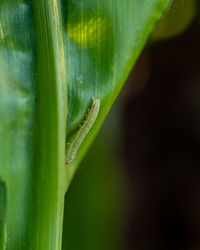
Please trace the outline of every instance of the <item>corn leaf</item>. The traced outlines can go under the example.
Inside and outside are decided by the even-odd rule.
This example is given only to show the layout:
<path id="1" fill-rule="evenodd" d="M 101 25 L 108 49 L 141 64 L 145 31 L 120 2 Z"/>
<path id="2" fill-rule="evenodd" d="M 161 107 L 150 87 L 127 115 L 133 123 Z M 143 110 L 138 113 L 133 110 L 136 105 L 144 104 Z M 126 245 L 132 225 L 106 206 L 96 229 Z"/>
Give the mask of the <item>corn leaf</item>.
<path id="1" fill-rule="evenodd" d="M 0 0 L 0 150 L 0 250 L 61 250 L 63 210 L 65 193 L 81 159 L 92 141 L 118 94 L 130 70 L 146 42 L 148 36 L 168 5 L 170 0 L 41 0 Z M 100 110 L 94 124 L 87 134 L 77 151 L 74 162 L 65 166 L 65 145 L 69 145 L 76 137 L 80 125 L 86 118 L 87 111 L 91 105 L 93 97 L 100 99 Z"/>
<path id="2" fill-rule="evenodd" d="M 67 166 L 67 180 L 66 185 L 68 186 L 81 160 L 95 136 L 111 107 L 144 45 L 155 24 L 160 18 L 163 12 L 169 4 L 170 0 L 127 0 L 123 1 L 117 0 L 110 1 L 104 0 L 75 0 L 73 1 L 63 0 L 64 36 L 64 40 L 66 51 L 67 79 L 68 89 L 68 108 L 67 131 L 67 143 L 72 142 L 82 122 L 86 119 L 87 111 L 91 107 L 92 97 L 100 99 L 101 105 L 99 114 L 94 125 L 79 148 L 76 158 L 72 166 Z"/>

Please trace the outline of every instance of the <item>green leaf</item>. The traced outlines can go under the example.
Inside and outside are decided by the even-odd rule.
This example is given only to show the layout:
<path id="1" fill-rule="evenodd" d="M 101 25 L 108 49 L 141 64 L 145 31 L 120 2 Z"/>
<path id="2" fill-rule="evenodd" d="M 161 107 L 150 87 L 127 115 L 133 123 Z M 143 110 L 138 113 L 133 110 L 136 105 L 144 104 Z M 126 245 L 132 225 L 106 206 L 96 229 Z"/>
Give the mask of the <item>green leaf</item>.
<path id="1" fill-rule="evenodd" d="M 68 109 L 67 132 L 67 143 L 71 143 L 76 135 L 80 125 L 85 119 L 87 111 L 91 104 L 92 97 L 96 98 L 100 98 L 101 105 L 99 114 L 95 123 L 78 150 L 77 157 L 73 165 L 67 166 L 67 188 L 70 183 L 79 163 L 87 150 L 92 141 L 115 100 L 138 56 L 145 44 L 156 22 L 160 19 L 161 15 L 171 1 L 167 0 L 124 0 L 126 1 L 116 0 L 111 1 L 105 0 L 72 0 L 74 1 L 63 0 L 63 12 L 65 33 L 64 34 L 64 40 L 66 51 L 67 78 L 68 84 Z"/>
<path id="2" fill-rule="evenodd" d="M 6 249 L 10 250 L 33 249 L 41 250 L 48 249 L 56 250 L 61 248 L 62 217 L 64 202 L 64 180 L 63 175 L 64 171 L 66 112 L 66 84 L 65 75 L 63 39 L 61 12 L 59 1 L 50 0 L 26 1 L 2 0 L 0 4 L 0 91 L 0 142 L 5 145 L 0 149 L 0 174 L 6 185 L 7 203 L 6 220 L 7 236 Z"/>
<path id="3" fill-rule="evenodd" d="M 0 226 L 1 236 L 0 250 L 59 250 L 61 246 L 63 208 L 65 192 L 79 163 L 97 132 L 122 86 L 131 68 L 136 60 L 156 22 L 158 21 L 168 4 L 169 0 L 73 0 L 0 0 L 0 140 L 1 144 L 0 153 L 0 165 L 1 189 L 0 193 L 1 199 L 6 201 L 6 206 L 1 204 L 1 209 L 6 216 L 4 224 Z M 87 111 L 92 102 L 92 97 L 101 99 L 100 111 L 94 124 L 78 150 L 75 163 L 65 166 L 65 142 L 70 143 L 76 135 L 80 124 L 85 120 Z"/>

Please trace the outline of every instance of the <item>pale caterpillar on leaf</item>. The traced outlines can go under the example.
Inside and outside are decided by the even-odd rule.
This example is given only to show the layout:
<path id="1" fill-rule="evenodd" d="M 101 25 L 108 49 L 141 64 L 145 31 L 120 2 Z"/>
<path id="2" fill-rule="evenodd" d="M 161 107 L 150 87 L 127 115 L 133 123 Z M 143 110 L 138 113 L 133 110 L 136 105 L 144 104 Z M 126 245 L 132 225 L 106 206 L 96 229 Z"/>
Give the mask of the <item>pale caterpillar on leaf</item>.
<path id="1" fill-rule="evenodd" d="M 100 107 L 100 99 L 98 99 L 92 98 L 92 104 L 87 115 L 85 120 L 78 131 L 75 137 L 71 143 L 68 150 L 66 155 L 65 164 L 69 164 L 73 162 L 76 157 L 77 152 L 84 139 L 92 127 L 98 115 Z"/>

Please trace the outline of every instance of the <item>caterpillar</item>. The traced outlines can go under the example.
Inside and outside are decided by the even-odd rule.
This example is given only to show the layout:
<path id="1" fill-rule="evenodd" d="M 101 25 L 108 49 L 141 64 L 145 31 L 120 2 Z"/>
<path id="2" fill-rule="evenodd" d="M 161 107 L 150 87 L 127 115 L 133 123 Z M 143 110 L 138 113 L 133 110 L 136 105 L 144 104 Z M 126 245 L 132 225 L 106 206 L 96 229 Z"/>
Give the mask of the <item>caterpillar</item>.
<path id="1" fill-rule="evenodd" d="M 78 131 L 75 137 L 71 143 L 69 147 L 68 151 L 66 155 L 65 164 L 69 164 L 73 162 L 76 157 L 77 152 L 84 139 L 92 127 L 98 115 L 100 107 L 100 99 L 95 99 L 93 96 L 92 100 L 92 104 L 87 115 L 85 120 Z"/>

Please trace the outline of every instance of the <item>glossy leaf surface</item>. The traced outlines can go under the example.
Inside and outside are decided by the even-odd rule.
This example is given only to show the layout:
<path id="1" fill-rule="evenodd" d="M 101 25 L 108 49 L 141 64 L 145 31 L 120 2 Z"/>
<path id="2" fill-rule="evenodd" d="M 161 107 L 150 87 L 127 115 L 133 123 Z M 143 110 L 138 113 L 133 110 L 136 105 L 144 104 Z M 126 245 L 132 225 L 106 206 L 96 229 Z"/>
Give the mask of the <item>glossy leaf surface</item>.
<path id="1" fill-rule="evenodd" d="M 92 98 L 100 98 L 101 102 L 100 112 L 94 125 L 86 139 L 82 144 L 78 153 L 74 166 L 67 166 L 67 187 L 70 182 L 78 164 L 80 161 L 106 116 L 126 79 L 129 72 L 135 62 L 155 24 L 160 18 L 163 12 L 169 4 L 170 0 L 127 0 L 123 1 L 117 0 L 112 1 L 102 0 L 72 0 L 74 1 L 63 0 L 63 13 L 65 33 L 64 34 L 64 40 L 66 51 L 67 78 L 68 88 L 68 108 L 67 133 L 67 144 L 72 141 L 81 123 L 86 118 L 87 109 L 91 106 Z"/>
<path id="2" fill-rule="evenodd" d="M 0 219 L 3 215 L 3 220 L 0 221 L 0 249 L 13 250 L 57 250 L 61 249 L 62 224 L 64 195 L 78 164 L 98 130 L 122 86 L 131 68 L 136 60 L 156 22 L 158 21 L 170 0 L 115 0 L 111 1 L 103 0 L 0 0 L 0 149 L 0 201 L 5 202 L 0 205 Z M 85 119 L 87 111 L 91 104 L 92 97 L 101 99 L 100 112 L 94 125 L 82 144 L 74 164 L 65 166 L 65 142 L 70 143 L 73 139 L 81 122 Z M 68 109 L 68 118 L 65 117 Z"/>

